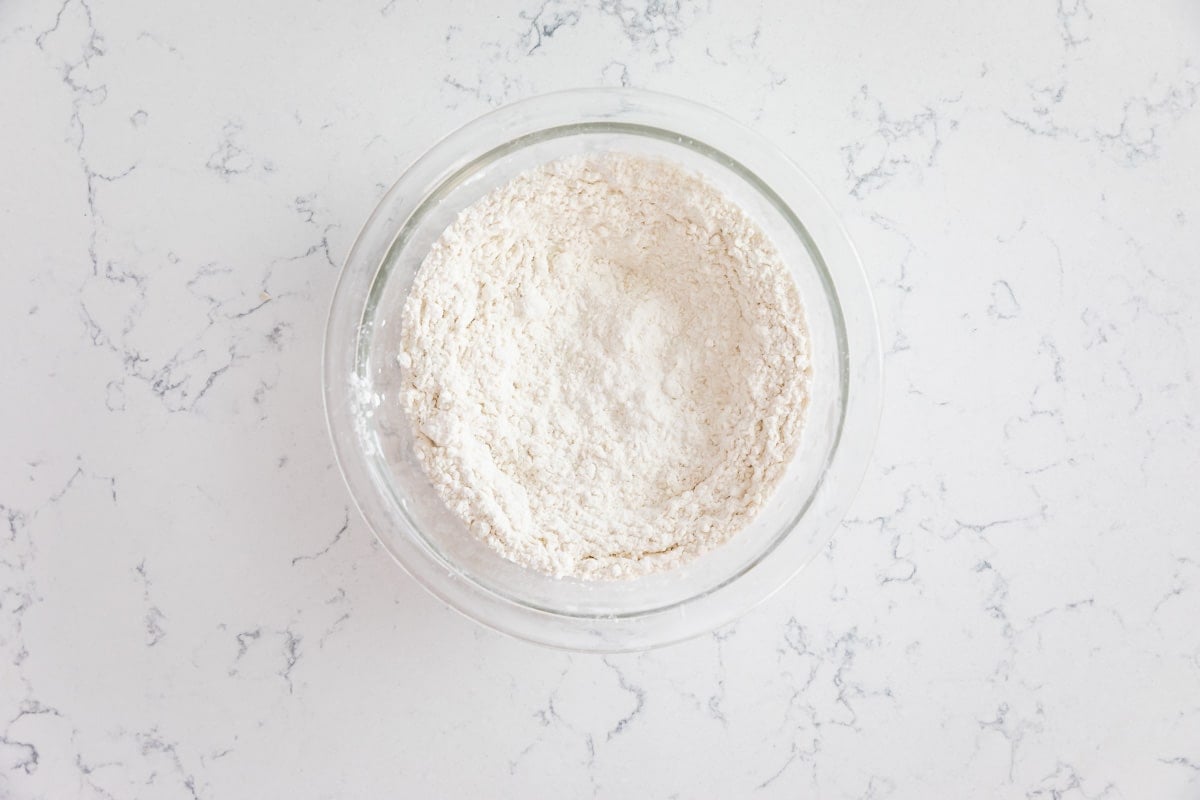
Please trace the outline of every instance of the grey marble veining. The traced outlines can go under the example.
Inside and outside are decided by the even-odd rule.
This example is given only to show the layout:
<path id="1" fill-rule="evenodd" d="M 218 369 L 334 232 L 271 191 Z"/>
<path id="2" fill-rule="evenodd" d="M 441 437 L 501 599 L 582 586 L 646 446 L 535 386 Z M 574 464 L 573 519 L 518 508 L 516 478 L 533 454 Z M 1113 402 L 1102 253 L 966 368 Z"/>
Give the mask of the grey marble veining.
<path id="1" fill-rule="evenodd" d="M 0 7 L 0 79 L 6 100 L 0 136 L 0 237 L 10 264 L 0 275 L 5 380 L 0 463 L 0 797 L 163 798 L 457 796 L 1186 798 L 1200 796 L 1200 387 L 1200 52 L 1200 7 L 1180 0 L 1148 5 L 1086 0 L 995 5 L 565 0 L 425 3 L 402 0 L 180 4 L 13 0 Z M 876 458 L 838 538 L 798 581 L 732 627 L 668 649 L 606 658 L 550 652 L 489 633 L 441 606 L 392 565 L 354 512 L 328 449 L 320 402 L 319 348 L 331 288 L 358 226 L 404 166 L 440 135 L 488 109 L 535 93 L 583 85 L 642 86 L 702 100 L 754 125 L 803 164 L 845 219 L 874 283 L 887 356 L 885 409 Z"/>

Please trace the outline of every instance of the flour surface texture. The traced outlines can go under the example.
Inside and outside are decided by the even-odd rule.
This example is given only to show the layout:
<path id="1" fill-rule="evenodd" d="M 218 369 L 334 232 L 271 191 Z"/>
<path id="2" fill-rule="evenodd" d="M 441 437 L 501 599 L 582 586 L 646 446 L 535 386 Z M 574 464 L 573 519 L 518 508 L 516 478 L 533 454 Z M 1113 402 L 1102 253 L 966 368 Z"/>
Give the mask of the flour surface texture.
<path id="1" fill-rule="evenodd" d="M 431 247 L 404 305 L 397 368 L 401 370 L 403 403 L 414 432 L 416 454 L 444 502 L 481 538 L 513 562 L 554 575 L 588 578 L 631 577 L 678 566 L 722 543 L 748 525 L 792 461 L 804 422 L 811 376 L 807 330 L 797 287 L 774 247 L 756 223 L 707 181 L 673 162 L 618 153 L 564 159 L 524 173 L 466 208 Z"/>

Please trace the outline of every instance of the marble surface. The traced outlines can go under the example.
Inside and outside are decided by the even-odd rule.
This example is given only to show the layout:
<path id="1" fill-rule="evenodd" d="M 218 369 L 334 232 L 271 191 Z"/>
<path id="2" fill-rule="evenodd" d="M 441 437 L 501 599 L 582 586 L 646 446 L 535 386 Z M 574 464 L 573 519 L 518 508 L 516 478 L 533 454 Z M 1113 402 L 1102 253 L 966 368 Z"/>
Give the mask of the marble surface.
<path id="1" fill-rule="evenodd" d="M 1200 6 L 1193 2 L 821 3 L 642 0 L 456 2 L 275 0 L 202 3 L 8 0 L 0 5 L 0 243 L 0 339 L 5 368 L 0 453 L 0 798 L 468 797 L 1200 798 L 1200 127 Z M 383 189 L 435 138 L 491 107 L 535 93 L 583 85 L 636 85 L 699 99 L 755 126 L 804 164 L 844 218 L 875 285 L 887 355 L 885 409 L 876 458 L 836 543 L 798 580 L 735 626 L 651 653 L 604 658 L 551 652 L 485 631 L 434 601 L 386 557 L 351 507 L 326 440 L 319 390 L 321 329 L 340 260 Z"/>

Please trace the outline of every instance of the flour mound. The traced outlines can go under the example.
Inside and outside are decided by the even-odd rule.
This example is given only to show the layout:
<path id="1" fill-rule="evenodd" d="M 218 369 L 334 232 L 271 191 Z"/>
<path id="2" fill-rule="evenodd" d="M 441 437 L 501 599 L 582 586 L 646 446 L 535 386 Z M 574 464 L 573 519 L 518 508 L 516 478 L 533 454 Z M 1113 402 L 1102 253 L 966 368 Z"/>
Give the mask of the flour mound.
<path id="1" fill-rule="evenodd" d="M 759 226 L 714 187 L 672 162 L 614 153 L 565 159 L 522 174 L 465 209 L 440 237 L 424 261 L 403 309 L 401 343 L 402 401 L 414 430 L 416 454 L 439 494 L 475 535 L 515 562 L 556 576 L 629 577 L 676 566 L 728 540 L 750 522 L 792 459 L 804 420 L 810 381 L 809 345 L 797 286 Z"/>

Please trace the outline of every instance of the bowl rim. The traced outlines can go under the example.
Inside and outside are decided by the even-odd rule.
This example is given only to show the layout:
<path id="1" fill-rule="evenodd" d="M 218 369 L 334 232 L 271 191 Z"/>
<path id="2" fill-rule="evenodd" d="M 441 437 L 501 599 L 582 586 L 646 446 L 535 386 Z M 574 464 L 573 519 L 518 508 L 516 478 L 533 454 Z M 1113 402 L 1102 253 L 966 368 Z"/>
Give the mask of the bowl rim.
<path id="1" fill-rule="evenodd" d="M 490 628 L 528 641 L 574 651 L 609 652 L 640 650 L 690 638 L 730 622 L 782 589 L 828 545 L 847 511 L 870 460 L 881 412 L 882 362 L 878 325 L 870 286 L 857 253 L 837 214 L 806 173 L 769 140 L 726 114 L 690 100 L 640 89 L 586 88 L 539 95 L 497 108 L 472 120 L 445 135 L 411 163 L 385 193 L 361 227 L 345 259 L 331 298 L 322 351 L 323 407 L 338 467 L 357 509 L 388 554 L 426 590 L 462 614 Z M 369 472 L 373 469 L 350 414 L 360 331 L 369 304 L 361 285 L 370 290 L 407 225 L 448 181 L 492 154 L 548 131 L 604 124 L 652 130 L 698 145 L 745 172 L 792 218 L 828 278 L 830 297 L 841 313 L 839 356 L 848 362 L 840 427 L 812 496 L 783 532 L 750 564 L 702 594 L 657 609 L 602 616 L 558 612 L 512 599 L 448 567 L 405 513 L 399 522 L 388 510 Z M 791 548 L 807 545 L 803 553 L 787 553 L 790 535 L 816 503 L 826 507 L 816 536 Z M 747 161 L 746 156 L 788 174 L 770 183 Z M 475 139 L 482 131 L 503 134 L 483 146 Z M 620 122 L 628 115 L 654 118 L 655 124 Z M 382 531 L 399 523 L 405 536 L 386 536 Z"/>

